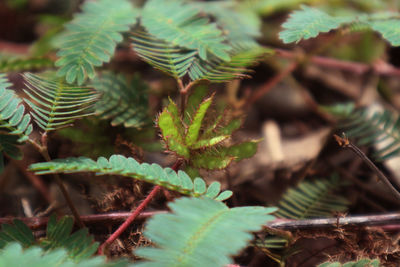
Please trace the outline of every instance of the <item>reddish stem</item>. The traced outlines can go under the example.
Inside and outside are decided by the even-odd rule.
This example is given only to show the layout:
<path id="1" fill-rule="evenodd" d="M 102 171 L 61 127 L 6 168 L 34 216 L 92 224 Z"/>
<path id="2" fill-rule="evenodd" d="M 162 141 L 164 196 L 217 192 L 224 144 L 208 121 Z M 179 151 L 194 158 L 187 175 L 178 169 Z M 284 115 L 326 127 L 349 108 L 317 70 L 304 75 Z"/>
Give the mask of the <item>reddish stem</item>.
<path id="1" fill-rule="evenodd" d="M 131 224 L 136 218 L 144 209 L 156 195 L 158 192 L 162 187 L 160 186 L 155 186 L 145 199 L 135 210 L 119 228 L 101 245 L 98 250 L 98 254 L 103 255 L 104 253 L 104 248 L 115 241 Z"/>
<path id="2" fill-rule="evenodd" d="M 257 88 L 255 92 L 249 97 L 249 99 L 246 104 L 249 106 L 251 105 L 268 92 L 281 81 L 290 74 L 297 68 L 298 64 L 296 61 L 292 61 L 287 68 L 280 72 L 265 84 Z"/>
<path id="3" fill-rule="evenodd" d="M 113 233 L 111 235 L 99 248 L 98 250 L 98 254 L 103 255 L 105 247 L 106 247 L 115 241 L 132 223 L 140 214 L 144 209 L 151 201 L 162 188 L 161 186 L 155 186 L 145 199 L 134 211 L 118 229 Z M 177 171 L 182 162 L 178 159 L 173 166 L 171 168 L 175 171 Z"/>

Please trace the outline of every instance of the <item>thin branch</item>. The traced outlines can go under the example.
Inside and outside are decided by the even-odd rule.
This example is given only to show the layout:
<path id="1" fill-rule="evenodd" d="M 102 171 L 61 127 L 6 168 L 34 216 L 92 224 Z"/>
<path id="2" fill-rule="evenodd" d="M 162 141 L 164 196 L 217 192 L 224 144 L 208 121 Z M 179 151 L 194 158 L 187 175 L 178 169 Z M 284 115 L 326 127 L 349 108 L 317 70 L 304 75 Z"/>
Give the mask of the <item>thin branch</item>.
<path id="1" fill-rule="evenodd" d="M 289 231 L 294 230 L 311 229 L 332 228 L 346 226 L 378 226 L 400 224 L 400 213 L 392 213 L 390 214 L 379 215 L 359 216 L 344 217 L 332 218 L 314 219 L 298 220 L 290 220 L 280 219 L 272 221 L 266 224 L 267 227 L 287 230 Z"/>
<path id="2" fill-rule="evenodd" d="M 60 190 L 64 197 L 68 206 L 72 213 L 74 217 L 75 221 L 81 228 L 85 227 L 84 223 L 81 221 L 80 216 L 62 180 L 59 174 L 55 173 L 57 174 L 53 174 L 54 177 L 56 182 L 60 189 Z M 41 148 L 43 149 L 39 150 L 39 151 L 47 162 L 51 161 L 50 155 L 49 155 L 47 147 L 47 135 L 45 132 L 42 136 L 42 143 Z"/>
<path id="3" fill-rule="evenodd" d="M 268 92 L 281 81 L 289 75 L 296 69 L 298 65 L 297 61 L 293 61 L 283 70 L 263 85 L 257 88 L 252 94 L 249 98 L 249 99 L 246 103 L 247 106 L 251 106 L 253 104 L 258 100 L 265 94 Z"/>
<path id="4" fill-rule="evenodd" d="M 85 225 L 93 227 L 94 226 L 114 225 L 125 221 L 131 214 L 131 212 L 118 212 L 116 213 L 101 214 L 85 215 L 81 216 L 81 220 L 85 223 Z M 47 225 L 49 217 L 32 217 L 28 218 L 24 217 L 8 217 L 6 218 L 0 218 L 0 224 L 12 224 L 15 219 L 19 220 L 23 222 L 30 228 L 34 230 L 44 229 Z M 155 215 L 160 214 L 167 213 L 167 211 L 153 211 L 151 212 L 143 212 L 137 216 L 136 220 L 144 220 Z"/>
<path id="5" fill-rule="evenodd" d="M 365 162 L 378 176 L 390 189 L 395 196 L 400 200 L 400 192 L 394 187 L 390 181 L 380 170 L 360 149 L 356 146 L 350 142 L 348 138 L 344 137 L 343 138 L 336 135 L 333 136 L 341 147 L 348 148 L 351 150 Z"/>
<path id="6" fill-rule="evenodd" d="M 393 66 L 387 63 L 379 61 L 372 65 L 355 62 L 341 60 L 330 58 L 318 56 L 313 56 L 309 58 L 308 57 L 307 61 L 320 66 L 338 69 L 354 73 L 361 75 L 366 73 L 372 69 L 374 73 L 381 75 L 388 76 L 400 76 L 400 69 Z M 298 53 L 282 49 L 275 49 L 275 56 L 283 58 L 292 59 L 301 59 Z"/>

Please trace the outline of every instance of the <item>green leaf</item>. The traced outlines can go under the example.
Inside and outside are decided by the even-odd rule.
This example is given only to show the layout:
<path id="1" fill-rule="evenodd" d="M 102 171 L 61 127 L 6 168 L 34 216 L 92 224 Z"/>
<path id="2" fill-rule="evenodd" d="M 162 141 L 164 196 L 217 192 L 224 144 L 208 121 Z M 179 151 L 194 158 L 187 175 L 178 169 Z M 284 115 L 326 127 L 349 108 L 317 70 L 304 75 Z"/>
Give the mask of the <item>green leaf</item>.
<path id="1" fill-rule="evenodd" d="M 204 117 L 213 100 L 213 96 L 203 101 L 197 109 L 193 119 L 190 124 L 185 138 L 185 141 L 188 146 L 192 145 L 197 141 Z"/>
<path id="2" fill-rule="evenodd" d="M 298 42 L 302 39 L 306 40 L 307 39 L 315 37 L 320 33 L 329 31 L 340 27 L 344 23 L 353 21 L 351 17 L 333 17 L 324 12 L 319 10 L 315 8 L 311 8 L 306 6 L 301 6 L 302 10 L 296 11 L 291 14 L 289 18 L 282 26 L 284 30 L 278 34 L 280 38 L 285 43 Z"/>
<path id="3" fill-rule="evenodd" d="M 186 198 L 181 198 L 168 205 L 173 213 L 156 215 L 150 219 L 144 232 L 145 236 L 157 245 L 157 248 L 140 248 L 135 251 L 136 255 L 146 258 L 149 262 L 138 263 L 139 267 L 172 266 L 180 267 L 187 266 L 225 266 L 233 261 L 229 257 L 238 253 L 253 238 L 249 232 L 259 231 L 266 222 L 275 219 L 270 214 L 276 210 L 275 208 L 255 207 L 242 207 L 229 209 L 225 204 L 210 199 Z"/>
<path id="4" fill-rule="evenodd" d="M 221 31 L 207 18 L 200 17 L 199 12 L 197 9 L 181 0 L 170 1 L 156 0 L 148 0 L 143 9 L 141 22 L 148 32 L 157 38 L 171 43 L 175 46 L 178 46 L 193 50 L 197 50 L 198 55 L 204 60 L 207 60 L 208 56 L 207 54 L 211 54 L 222 60 L 227 61 L 231 58 L 228 53 L 231 47 L 224 43 L 225 41 Z"/>
<path id="5" fill-rule="evenodd" d="M 240 161 L 244 159 L 252 157 L 257 151 L 259 141 L 249 141 L 226 147 L 222 148 L 221 147 L 220 152 L 223 156 L 227 155 L 235 158 L 235 161 Z"/>
<path id="6" fill-rule="evenodd" d="M 66 216 L 62 218 L 57 222 L 55 215 L 52 215 L 49 220 L 47 227 L 47 233 L 46 238 L 41 240 L 40 245 L 42 247 L 46 250 L 53 250 L 59 248 L 65 248 L 68 253 L 68 257 L 73 259 L 76 261 L 81 261 L 90 258 L 96 252 L 99 245 L 97 242 L 94 242 L 94 237 L 88 234 L 88 229 L 84 228 L 79 230 L 72 234 L 71 235 L 74 223 L 73 218 Z"/>
<path id="7" fill-rule="evenodd" d="M 333 176 L 329 179 L 317 180 L 313 182 L 304 181 L 294 188 L 290 188 L 282 197 L 278 205 L 278 210 L 275 215 L 280 218 L 297 219 L 301 219 L 323 217 L 329 217 L 335 212 L 341 212 L 345 211 L 350 203 L 347 199 L 340 195 L 334 192 L 342 185 L 337 176 Z"/>
<path id="8" fill-rule="evenodd" d="M 229 138 L 229 135 L 224 135 L 226 136 L 218 136 L 207 139 L 203 139 L 198 141 L 190 147 L 193 149 L 198 149 L 211 147 L 216 145 Z"/>
<path id="9" fill-rule="evenodd" d="M 31 247 L 27 249 L 23 250 L 20 244 L 12 243 L 5 248 L 0 251 L 0 266 L 19 266 L 42 267 L 112 267 L 122 267 L 133 266 L 124 261 L 116 262 L 106 262 L 106 257 L 95 257 L 78 262 L 74 262 L 68 258 L 67 253 L 65 250 L 60 249 L 48 252 L 43 251 L 40 247 Z"/>
<path id="10" fill-rule="evenodd" d="M 235 131 L 241 127 L 242 123 L 242 119 L 232 119 L 227 125 L 222 127 L 219 131 L 220 134 L 229 135 L 230 135 Z"/>
<path id="11" fill-rule="evenodd" d="M 31 122 L 31 118 L 29 114 L 25 114 L 25 108 L 20 99 L 9 87 L 11 85 L 8 81 L 5 74 L 0 74 L 0 156 L 0 165 L 4 167 L 4 160 L 3 153 L 17 160 L 22 159 L 23 155 L 21 150 L 17 146 L 28 140 L 33 128 Z M 1 172 L 3 168 L 0 168 L 0 174 Z"/>
<path id="12" fill-rule="evenodd" d="M 194 60 L 197 53 L 196 51 L 185 49 L 159 39 L 148 33 L 141 27 L 135 27 L 131 37 L 133 44 L 133 48 L 135 51 L 141 58 L 154 67 L 176 78 L 180 78 L 186 75 Z"/>
<path id="13" fill-rule="evenodd" d="M 7 244 L 13 242 L 17 242 L 21 244 L 24 248 L 31 246 L 35 243 L 35 239 L 31 230 L 22 222 L 18 220 L 14 220 L 14 224 L 13 225 L 3 224 L 1 229 L 0 236 L 0 248 L 4 248 Z"/>
<path id="14" fill-rule="evenodd" d="M 400 19 L 390 19 L 388 20 L 382 20 L 372 21 L 368 22 L 369 26 L 374 30 L 378 32 L 382 35 L 382 37 L 389 41 L 392 46 L 400 46 Z"/>
<path id="15" fill-rule="evenodd" d="M 111 73 L 104 73 L 93 81 L 93 87 L 98 91 L 102 93 L 100 100 L 96 102 L 95 109 L 95 113 L 102 119 L 111 119 L 111 125 L 114 126 L 122 125 L 128 128 L 140 128 L 149 123 L 148 114 L 148 95 L 147 93 L 148 87 L 140 77 L 136 74 L 130 82 L 125 76 Z"/>
<path id="16" fill-rule="evenodd" d="M 223 169 L 227 167 L 234 159 L 234 157 L 230 156 L 225 156 L 221 155 L 216 152 L 212 151 L 206 151 L 200 154 L 196 154 L 191 157 L 191 163 L 194 167 L 203 169 L 214 170 Z"/>
<path id="17" fill-rule="evenodd" d="M 206 80 L 218 83 L 222 82 L 226 82 L 233 79 L 244 78 L 250 77 L 246 74 L 249 72 L 247 68 L 254 64 L 263 56 L 267 53 L 271 52 L 268 48 L 258 47 L 248 50 L 244 50 L 234 51 L 230 61 L 225 61 L 214 58 L 206 61 L 200 58 L 196 58 L 188 71 L 188 75 L 192 81 L 199 80 Z"/>
<path id="18" fill-rule="evenodd" d="M 160 185 L 168 189 L 176 191 L 189 196 L 199 196 L 206 195 L 206 190 L 202 191 L 200 187 L 194 188 L 193 183 L 189 176 L 182 171 L 177 175 L 171 168 L 163 168 L 157 164 L 152 164 L 144 163 L 140 164 L 134 159 L 130 157 L 127 158 L 121 155 L 112 155 L 108 161 L 106 158 L 101 157 L 96 161 L 85 157 L 61 159 L 55 160 L 48 162 L 32 164 L 29 169 L 40 175 L 52 173 L 68 173 L 89 172 L 94 173 L 97 175 L 117 175 L 142 180 L 153 184 Z M 202 178 L 197 178 L 198 182 L 196 183 L 202 183 L 198 181 Z"/>
<path id="19" fill-rule="evenodd" d="M 87 116 L 92 115 L 89 111 L 91 106 L 98 100 L 99 94 L 90 88 L 69 85 L 59 79 L 51 79 L 29 73 L 25 73 L 24 76 L 28 90 L 23 90 L 30 98 L 30 100 L 24 99 L 27 104 L 32 108 L 31 114 L 38 126 L 46 132 L 55 130 L 69 126 L 77 119 Z"/>
<path id="20" fill-rule="evenodd" d="M 78 14 L 74 18 L 66 27 L 66 31 L 59 40 L 60 51 L 56 54 L 61 58 L 56 63 L 60 68 L 57 74 L 66 78 L 67 83 L 72 83 L 76 80 L 79 86 L 88 78 L 94 78 L 95 74 L 94 66 L 100 66 L 105 62 L 109 62 L 114 52 L 117 43 L 121 42 L 123 38 L 121 33 L 129 30 L 129 26 L 134 24 L 136 15 L 132 5 L 128 0 L 100 0 L 98 1 L 90 1 L 85 3 L 82 8 L 82 13 Z"/>
<path id="21" fill-rule="evenodd" d="M 357 261 L 348 262 L 343 264 L 342 264 L 339 262 L 326 262 L 319 265 L 317 266 L 320 267 L 377 267 L 381 266 L 380 263 L 379 259 L 375 259 L 373 260 L 364 258 Z"/>
<path id="22" fill-rule="evenodd" d="M 164 140 L 168 146 L 168 149 L 175 152 L 179 155 L 185 158 L 189 158 L 189 150 L 186 146 L 182 135 L 183 131 L 180 121 L 176 105 L 172 102 L 167 106 L 161 113 L 158 118 L 157 123 L 161 131 L 162 136 Z"/>
<path id="23" fill-rule="evenodd" d="M 185 124 L 189 125 L 196 112 L 203 100 L 206 96 L 209 90 L 207 86 L 203 85 L 200 85 L 195 87 L 193 91 L 188 98 L 184 114 L 184 119 L 183 119 Z"/>
<path id="24" fill-rule="evenodd" d="M 16 58 L 12 59 L 0 60 L 0 72 L 19 72 L 37 70 L 52 68 L 54 64 L 53 61 L 47 58 L 37 57 L 34 57 L 30 58 Z"/>
<path id="25" fill-rule="evenodd" d="M 361 108 L 357 109 L 351 104 L 339 104 L 332 107 L 326 108 L 324 109 L 339 119 L 337 127 L 340 132 L 344 132 L 348 137 L 352 138 L 357 145 L 374 146 L 376 151 L 372 154 L 373 158 L 380 161 L 383 161 L 400 155 L 400 117 L 398 113 L 389 110 L 385 110 L 373 112 L 368 109 L 370 108 Z"/>

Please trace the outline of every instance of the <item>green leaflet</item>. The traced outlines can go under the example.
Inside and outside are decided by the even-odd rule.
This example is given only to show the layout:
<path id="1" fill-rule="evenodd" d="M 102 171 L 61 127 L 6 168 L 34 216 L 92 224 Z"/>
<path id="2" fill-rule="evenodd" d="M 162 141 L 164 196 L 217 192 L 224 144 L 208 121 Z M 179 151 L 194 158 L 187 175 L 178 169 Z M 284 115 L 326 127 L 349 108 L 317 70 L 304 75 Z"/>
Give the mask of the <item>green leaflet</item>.
<path id="1" fill-rule="evenodd" d="M 232 48 L 224 43 L 225 39 L 220 31 L 215 24 L 211 23 L 208 18 L 200 17 L 197 9 L 181 0 L 170 1 L 156 0 L 148 0 L 144 6 L 142 14 L 142 23 L 149 33 L 160 39 L 171 43 L 175 46 L 183 47 L 189 49 L 197 50 L 198 55 L 204 60 L 207 60 L 209 53 L 227 62 L 230 58 L 228 51 Z"/>
<path id="2" fill-rule="evenodd" d="M 234 79 L 248 77 L 248 68 L 263 56 L 268 53 L 272 53 L 272 50 L 256 45 L 236 47 L 229 52 L 231 60 L 227 61 L 214 55 L 209 55 L 206 60 L 200 57 L 196 50 L 189 49 L 161 38 L 150 33 L 140 26 L 136 26 L 132 33 L 133 48 L 138 55 L 148 63 L 154 67 L 176 78 L 181 78 L 188 74 L 189 78 L 193 81 L 206 80 L 213 82 L 225 82 Z M 172 3 L 172 0 L 167 3 Z"/>
<path id="3" fill-rule="evenodd" d="M 0 72 L 17 72 L 28 71 L 44 69 L 53 67 L 54 64 L 53 61 L 47 58 L 37 57 L 38 58 L 35 57 L 31 58 L 20 58 L 5 60 L 0 60 Z"/>
<path id="4" fill-rule="evenodd" d="M 292 13 L 287 21 L 282 25 L 284 29 L 279 35 L 280 39 L 285 43 L 299 42 L 300 40 L 305 39 L 304 40 L 315 37 L 320 33 L 336 29 L 344 25 L 356 25 L 356 28 L 369 28 L 380 33 L 392 46 L 400 46 L 399 30 L 400 24 L 399 13 L 391 12 L 384 12 L 372 14 L 359 14 L 356 16 L 349 16 L 345 17 L 341 16 L 331 16 L 319 9 L 302 6 L 302 10 L 299 10 Z"/>
<path id="5" fill-rule="evenodd" d="M 207 191 L 203 188 L 205 183 L 201 177 L 194 178 L 197 182 L 193 184 L 192 180 L 185 172 L 181 171 L 177 173 L 170 168 L 163 168 L 157 164 L 151 164 L 146 163 L 140 164 L 134 159 L 130 157 L 127 158 L 121 155 L 112 155 L 109 160 L 101 156 L 97 161 L 83 157 L 75 158 L 59 159 L 48 162 L 32 164 L 29 169 L 40 175 L 52 173 L 66 173 L 89 172 L 95 173 L 98 175 L 118 175 L 141 180 L 168 188 L 169 189 L 188 195 L 197 197 L 207 195 Z"/>
<path id="6" fill-rule="evenodd" d="M 144 232 L 145 236 L 154 242 L 158 248 L 140 248 L 135 251 L 136 256 L 144 257 L 150 261 L 137 264 L 139 267 L 172 266 L 178 267 L 201 266 L 225 266 L 233 261 L 229 257 L 238 253 L 251 240 L 252 236 L 249 232 L 259 231 L 266 222 L 275 219 L 269 214 L 276 210 L 275 208 L 255 207 L 242 207 L 230 209 L 222 203 L 208 198 L 203 199 L 197 198 L 180 198 L 169 204 L 172 213 L 156 215 L 150 219 Z"/>
<path id="7" fill-rule="evenodd" d="M 220 143 L 229 138 L 229 135 L 226 135 L 222 136 L 218 136 L 207 139 L 198 140 L 196 143 L 191 146 L 191 148 L 196 149 L 198 149 L 210 147 L 214 146 Z"/>
<path id="8" fill-rule="evenodd" d="M 147 32 L 141 27 L 138 26 L 133 29 L 131 38 L 133 43 L 133 48 L 135 51 L 141 58 L 154 67 L 176 78 L 184 77 L 191 66 L 198 52 L 176 46 L 172 44 L 156 38 Z"/>
<path id="9" fill-rule="evenodd" d="M 281 26 L 285 29 L 279 33 L 280 39 L 285 43 L 298 42 L 302 39 L 307 39 L 315 37 L 320 33 L 327 32 L 340 27 L 342 23 L 351 22 L 352 19 L 347 17 L 333 17 L 324 12 L 319 10 L 315 8 L 311 8 L 303 5 L 301 6 L 302 10 L 296 11 L 290 15 L 289 19 Z"/>
<path id="10" fill-rule="evenodd" d="M 185 111 L 184 118 L 184 124 L 189 125 L 193 118 L 196 111 L 203 100 L 206 96 L 209 90 L 207 86 L 203 85 L 199 85 L 193 91 L 188 98 Z"/>
<path id="11" fill-rule="evenodd" d="M 217 59 L 209 60 L 206 61 L 200 58 L 194 60 L 192 65 L 188 72 L 189 77 L 194 81 L 197 80 L 206 80 L 217 83 L 224 82 L 234 79 L 248 78 L 250 76 L 245 73 L 249 72 L 247 68 L 249 67 L 268 53 L 271 54 L 272 52 L 271 50 L 263 47 L 257 47 L 249 49 L 242 49 L 236 50 L 231 53 L 231 61 L 225 61 Z"/>
<path id="12" fill-rule="evenodd" d="M 0 251 L 0 266 L 20 266 L 43 267 L 113 267 L 123 267 L 134 266 L 123 261 L 115 262 L 106 262 L 106 257 L 95 257 L 76 262 L 68 258 L 67 251 L 62 249 L 46 252 L 39 247 L 31 247 L 27 249 L 23 249 L 19 243 L 12 243 Z"/>
<path id="13" fill-rule="evenodd" d="M 29 247 L 35 244 L 35 239 L 31 230 L 22 222 L 18 220 L 14 220 L 14 224 L 12 225 L 6 224 L 2 224 L 1 230 L 0 233 L 0 248 L 4 248 L 7 244 L 14 242 L 18 242 L 22 246 L 25 248 Z"/>
<path id="14" fill-rule="evenodd" d="M 163 139 L 165 140 L 170 150 L 175 152 L 179 155 L 185 158 L 189 158 L 189 150 L 184 142 L 184 139 L 182 135 L 183 130 L 179 118 L 178 111 L 176 106 L 172 101 L 161 113 L 158 118 L 157 123 L 161 130 Z"/>
<path id="15" fill-rule="evenodd" d="M 373 260 L 364 258 L 357 261 L 348 262 L 343 264 L 342 264 L 339 262 L 326 262 L 319 265 L 317 266 L 320 267 L 368 267 L 377 267 L 381 266 L 380 263 L 379 259 L 375 259 Z"/>
<path id="16" fill-rule="evenodd" d="M 9 89 L 10 84 L 7 79 L 5 74 L 0 74 L 0 156 L 0 172 L 2 171 L 4 164 L 3 152 L 14 159 L 22 159 L 23 154 L 17 146 L 28 140 L 33 128 L 31 124 L 31 118 L 29 114 L 25 114 L 25 108 L 20 98 L 15 94 L 13 90 Z"/>
<path id="17" fill-rule="evenodd" d="M 88 78 L 92 79 L 95 75 L 94 66 L 100 66 L 105 62 L 109 62 L 114 52 L 117 43 L 121 42 L 123 38 L 121 33 L 129 30 L 129 26 L 135 23 L 136 13 L 132 5 L 128 0 L 101 0 L 85 2 L 82 8 L 82 13 L 76 15 L 72 21 L 67 24 L 65 33 L 60 37 L 59 44 L 60 51 L 56 54 L 60 57 L 55 65 L 60 68 L 56 75 L 64 77 L 68 83 L 77 82 L 80 86 Z"/>
<path id="18" fill-rule="evenodd" d="M 357 145 L 375 146 L 375 151 L 371 156 L 376 160 L 383 161 L 400 155 L 400 119 L 399 114 L 388 110 L 384 110 L 375 112 L 371 112 L 368 108 L 362 108 L 356 109 L 353 104 L 340 104 L 333 106 L 323 108 L 339 119 L 337 127 L 340 132 L 344 132 L 348 137 L 352 138 Z"/>
<path id="19" fill-rule="evenodd" d="M 94 238 L 88 234 L 88 229 L 82 229 L 72 234 L 71 235 L 74 223 L 73 218 L 66 216 L 57 221 L 55 215 L 52 215 L 47 225 L 46 237 L 41 238 L 39 242 L 36 241 L 31 230 L 23 222 L 15 219 L 13 225 L 3 224 L 0 233 L 0 248 L 3 248 L 10 243 L 17 242 L 25 248 L 38 244 L 46 251 L 62 248 L 66 249 L 69 258 L 73 259 L 76 261 L 81 261 L 90 257 L 96 252 L 98 245 L 99 244 L 94 242 Z"/>
<path id="20" fill-rule="evenodd" d="M 278 205 L 278 209 L 276 216 L 281 218 L 296 219 L 300 219 L 324 217 L 329 217 L 335 212 L 341 212 L 345 211 L 350 203 L 346 198 L 335 193 L 336 190 L 342 186 L 341 181 L 335 176 L 333 176 L 329 179 L 320 179 L 313 182 L 305 181 L 293 188 L 289 188 L 287 192 L 282 197 Z"/>
<path id="21" fill-rule="evenodd" d="M 227 155 L 235 158 L 235 161 L 239 161 L 248 158 L 252 157 L 257 151 L 257 149 L 259 141 L 247 141 L 249 142 L 245 142 L 234 145 L 227 147 L 221 148 L 220 153 L 223 155 Z"/>
<path id="22" fill-rule="evenodd" d="M 59 79 L 51 79 L 41 76 L 29 73 L 25 73 L 24 78 L 26 82 L 25 84 L 28 89 L 23 91 L 29 96 L 30 100 L 24 98 L 24 100 L 32 109 L 31 114 L 38 126 L 46 132 L 69 126 L 77 119 L 91 115 L 90 110 L 91 105 L 99 99 L 99 94 L 92 89 L 87 87 L 73 86 L 67 84 Z"/>
<path id="23" fill-rule="evenodd" d="M 198 154 L 193 155 L 191 159 L 191 163 L 194 167 L 204 169 L 212 170 L 223 169 L 227 167 L 235 158 L 233 156 L 225 155 L 221 155 L 217 153 L 219 152 L 209 151 L 205 151 L 204 153 Z"/>
<path id="24" fill-rule="evenodd" d="M 96 102 L 95 109 L 95 113 L 102 119 L 111 119 L 111 125 L 114 126 L 123 125 L 128 128 L 140 128 L 149 123 L 148 114 L 148 95 L 147 93 L 148 87 L 140 77 L 136 74 L 130 82 L 126 77 L 112 73 L 104 73 L 93 81 L 93 87 L 98 91 L 102 93 L 100 100 Z"/>
<path id="25" fill-rule="evenodd" d="M 388 40 L 392 46 L 400 46 L 400 19 L 390 19 L 386 20 L 380 20 L 372 21 L 368 22 L 368 25 L 374 30 L 380 33 L 384 39 Z"/>
<path id="26" fill-rule="evenodd" d="M 198 108 L 197 107 L 196 112 L 194 115 L 193 119 L 190 124 L 185 138 L 185 141 L 188 146 L 192 145 L 197 141 L 202 123 L 205 115 L 213 100 L 213 97 L 210 97 L 202 102 Z"/>

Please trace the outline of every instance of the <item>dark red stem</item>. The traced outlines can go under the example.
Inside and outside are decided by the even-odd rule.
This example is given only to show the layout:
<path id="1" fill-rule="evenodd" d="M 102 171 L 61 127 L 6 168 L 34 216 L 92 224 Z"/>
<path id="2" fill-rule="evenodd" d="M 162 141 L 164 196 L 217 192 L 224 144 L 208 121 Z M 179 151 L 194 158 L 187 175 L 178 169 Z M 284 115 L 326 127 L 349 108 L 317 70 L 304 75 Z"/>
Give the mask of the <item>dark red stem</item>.
<path id="1" fill-rule="evenodd" d="M 119 228 L 113 233 L 111 235 L 99 248 L 98 250 L 98 254 L 103 255 L 104 253 L 104 249 L 118 238 L 132 223 L 141 213 L 162 188 L 161 186 L 155 186 L 145 199 L 133 212 Z M 173 166 L 171 168 L 175 171 L 177 171 L 182 162 L 178 159 Z"/>

